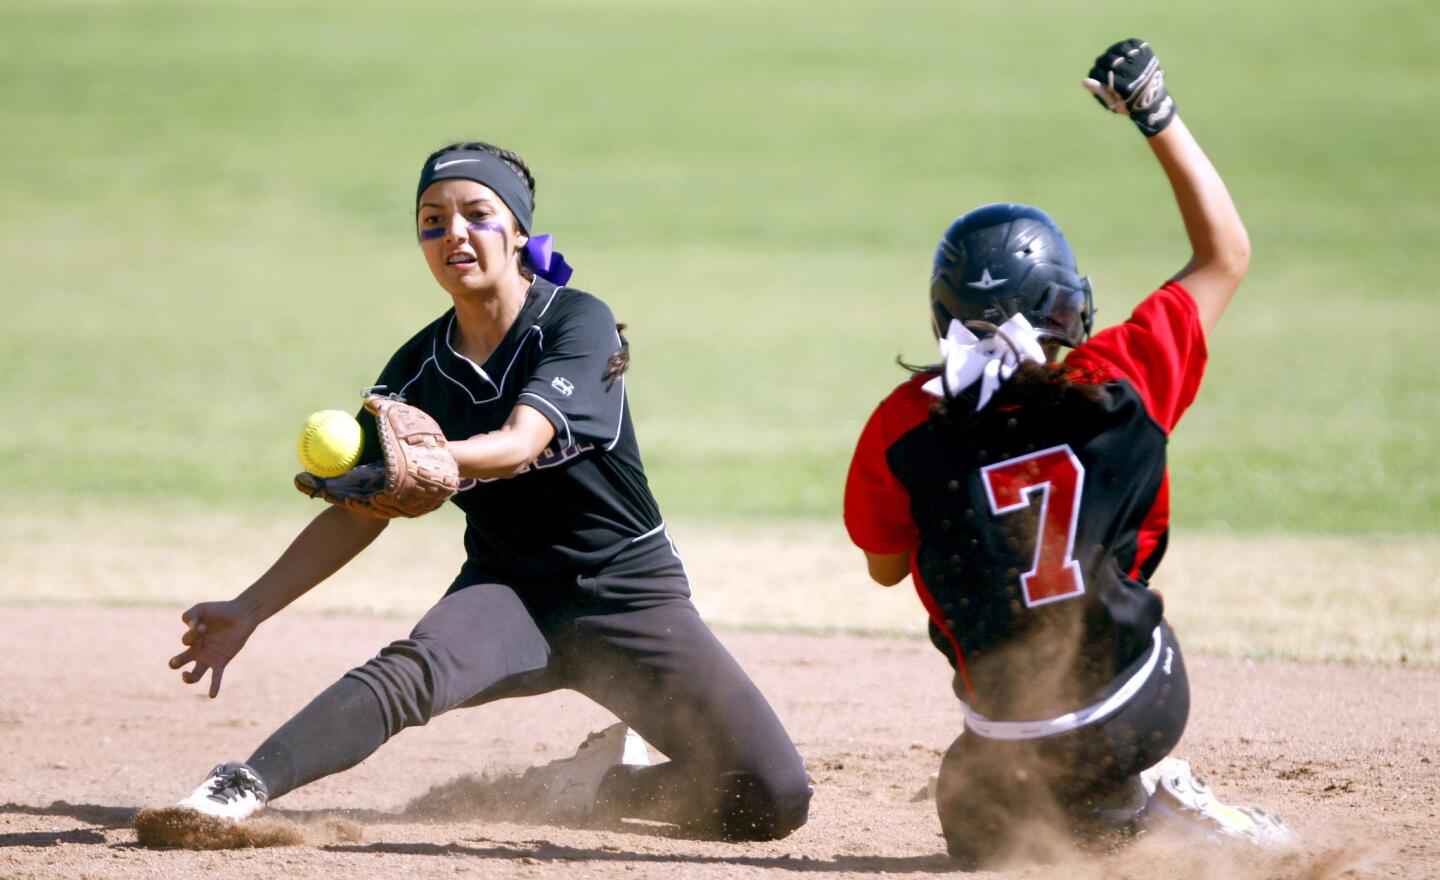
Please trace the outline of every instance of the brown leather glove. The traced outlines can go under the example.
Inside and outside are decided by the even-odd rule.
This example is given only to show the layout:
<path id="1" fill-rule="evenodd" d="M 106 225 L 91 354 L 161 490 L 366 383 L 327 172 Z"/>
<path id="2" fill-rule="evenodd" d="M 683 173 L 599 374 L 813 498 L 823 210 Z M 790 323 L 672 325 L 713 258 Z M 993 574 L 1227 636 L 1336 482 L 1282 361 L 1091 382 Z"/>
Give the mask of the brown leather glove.
<path id="1" fill-rule="evenodd" d="M 328 502 L 381 518 L 421 516 L 437 509 L 456 493 L 460 484 L 458 466 L 447 447 L 447 440 L 436 421 L 422 410 L 395 397 L 368 395 L 364 401 L 365 409 L 375 416 L 384 462 L 358 466 L 338 477 L 325 479 L 304 471 L 295 476 L 295 487 L 309 497 L 320 497 Z"/>

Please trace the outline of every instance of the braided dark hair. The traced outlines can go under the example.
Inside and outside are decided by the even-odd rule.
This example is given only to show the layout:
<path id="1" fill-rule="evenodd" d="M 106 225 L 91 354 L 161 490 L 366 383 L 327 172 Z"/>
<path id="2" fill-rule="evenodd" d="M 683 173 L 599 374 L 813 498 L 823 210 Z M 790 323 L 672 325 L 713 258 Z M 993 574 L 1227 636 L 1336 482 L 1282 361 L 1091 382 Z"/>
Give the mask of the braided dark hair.
<path id="1" fill-rule="evenodd" d="M 1110 395 L 1104 386 L 1060 364 L 1024 361 L 1019 363 L 1010 379 L 1002 383 L 985 409 L 976 412 L 978 384 L 963 390 L 956 396 L 939 399 L 931 408 L 932 419 L 953 430 L 986 434 L 1012 429 L 1023 414 L 1070 413 L 1072 418 L 1080 413 L 1098 411 Z"/>
<path id="2" fill-rule="evenodd" d="M 630 365 L 630 344 L 624 333 L 627 325 L 618 322 L 616 329 L 621 344 L 619 349 L 609 357 L 603 378 L 608 391 L 627 371 Z"/>

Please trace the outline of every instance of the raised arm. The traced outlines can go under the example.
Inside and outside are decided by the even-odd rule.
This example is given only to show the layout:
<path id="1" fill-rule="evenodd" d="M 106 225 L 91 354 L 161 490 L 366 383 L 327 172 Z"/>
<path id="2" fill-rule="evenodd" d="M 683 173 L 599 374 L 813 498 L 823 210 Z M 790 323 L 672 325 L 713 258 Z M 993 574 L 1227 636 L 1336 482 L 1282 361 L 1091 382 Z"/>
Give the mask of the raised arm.
<path id="1" fill-rule="evenodd" d="M 1196 301 L 1202 325 L 1209 336 L 1247 272 L 1251 253 L 1249 237 L 1222 178 L 1178 115 L 1173 124 L 1148 141 L 1170 181 L 1192 248 L 1192 258 L 1173 278 L 1183 284 Z"/>
<path id="2" fill-rule="evenodd" d="M 1117 43 L 1099 57 L 1084 84 L 1104 106 L 1117 113 L 1127 114 L 1147 138 L 1172 187 L 1192 249 L 1191 259 L 1173 278 L 1182 283 L 1195 299 L 1206 335 L 1212 331 L 1249 268 L 1250 242 L 1236 207 L 1220 175 L 1179 116 L 1165 83 L 1164 72 L 1147 43 L 1132 39 Z"/>

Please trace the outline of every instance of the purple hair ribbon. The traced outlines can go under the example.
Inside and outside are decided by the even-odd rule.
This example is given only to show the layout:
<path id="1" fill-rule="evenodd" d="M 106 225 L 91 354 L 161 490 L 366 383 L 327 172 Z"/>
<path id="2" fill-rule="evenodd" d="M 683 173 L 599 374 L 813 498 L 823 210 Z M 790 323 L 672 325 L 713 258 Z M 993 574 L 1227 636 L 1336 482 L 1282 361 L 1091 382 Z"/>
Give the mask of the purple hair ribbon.
<path id="1" fill-rule="evenodd" d="M 553 236 L 549 234 L 531 236 L 524 247 L 527 259 L 531 268 L 541 277 L 558 285 L 564 286 L 573 275 L 573 270 L 564 259 L 563 254 L 553 249 Z"/>

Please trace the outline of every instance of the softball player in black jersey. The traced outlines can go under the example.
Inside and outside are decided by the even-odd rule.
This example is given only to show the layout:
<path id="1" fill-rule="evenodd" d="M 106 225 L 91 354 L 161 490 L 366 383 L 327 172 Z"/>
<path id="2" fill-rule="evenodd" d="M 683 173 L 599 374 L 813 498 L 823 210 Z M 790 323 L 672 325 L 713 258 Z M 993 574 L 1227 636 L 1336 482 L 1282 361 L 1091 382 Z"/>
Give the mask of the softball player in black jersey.
<path id="1" fill-rule="evenodd" d="M 950 854 L 971 867 L 1053 841 L 1035 827 L 1057 827 L 1086 841 L 1170 823 L 1205 834 L 1279 843 L 1288 833 L 1263 811 L 1222 806 L 1169 753 L 1181 736 L 1189 710 L 1189 690 L 1179 646 L 1148 580 L 1162 557 L 1168 529 L 1167 437 L 1198 391 L 1206 359 L 1206 340 L 1248 268 L 1249 237 L 1222 180 L 1176 113 L 1157 63 L 1146 45 L 1132 39 L 1102 54 L 1087 83 L 1110 109 L 1131 113 L 1170 180 L 1194 252 L 1186 267 L 1139 305 L 1129 320 L 1090 337 L 1091 291 L 1057 225 L 1039 209 L 1007 204 L 984 206 L 956 220 L 941 239 L 932 272 L 931 311 L 944 362 L 903 384 L 876 408 L 859 441 L 846 488 L 845 521 L 875 580 L 888 587 L 910 575 L 930 616 L 931 639 L 955 669 L 954 688 L 964 710 L 965 730 L 944 756 L 937 785 L 937 807 Z M 1074 349 L 1062 363 L 1054 363 L 1061 346 Z"/>
<path id="2" fill-rule="evenodd" d="M 614 712 L 623 722 L 589 739 L 576 756 L 526 775 L 555 816 L 578 817 L 594 812 L 675 822 L 728 839 L 781 838 L 806 822 L 810 789 L 803 763 L 770 705 L 701 620 L 690 600 L 687 578 L 647 484 L 629 413 L 624 372 L 629 356 L 609 308 L 595 296 L 566 285 L 570 271 L 545 236 L 531 235 L 534 182 L 521 158 L 485 143 L 462 143 L 440 149 L 425 161 L 416 199 L 417 232 L 426 263 L 454 306 L 398 349 L 376 383 L 430 414 L 443 429 L 464 481 L 453 500 L 466 512 L 466 562 L 442 599 L 401 639 L 340 679 L 265 741 L 247 761 L 222 764 L 183 804 L 214 815 L 241 818 L 298 786 L 357 764 L 398 732 L 455 708 L 564 688 L 578 690 Z M 336 571 L 380 534 L 388 521 L 332 505 L 317 516 L 266 574 L 232 601 L 199 604 L 184 614 L 186 650 L 170 661 L 193 684 L 211 669 L 213 698 L 225 668 L 257 625 Z M 367 461 L 378 456 L 374 417 L 362 411 Z M 653 767 L 628 726 L 671 759 Z"/>

